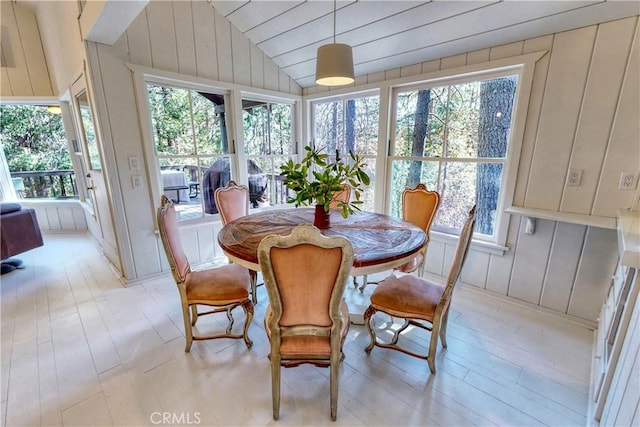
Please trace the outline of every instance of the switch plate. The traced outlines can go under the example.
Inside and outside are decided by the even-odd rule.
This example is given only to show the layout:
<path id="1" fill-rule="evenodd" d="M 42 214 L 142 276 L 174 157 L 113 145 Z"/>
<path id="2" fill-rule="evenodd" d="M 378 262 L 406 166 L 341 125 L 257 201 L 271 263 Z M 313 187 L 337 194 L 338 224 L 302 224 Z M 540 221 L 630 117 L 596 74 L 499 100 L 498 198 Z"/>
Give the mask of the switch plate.
<path id="1" fill-rule="evenodd" d="M 132 186 L 134 190 L 143 188 L 143 185 L 142 176 L 136 175 L 137 176 L 132 176 Z"/>
<path id="2" fill-rule="evenodd" d="M 619 182 L 618 189 L 623 190 L 635 190 L 637 183 L 637 173 L 626 172 L 622 172 L 620 176 Z"/>
<path id="3" fill-rule="evenodd" d="M 139 158 L 136 156 L 130 156 L 129 159 L 129 164 L 130 170 L 138 170 L 140 165 L 139 164 Z"/>
<path id="4" fill-rule="evenodd" d="M 568 175 L 567 180 L 567 186 L 580 186 L 581 184 L 582 175 L 583 171 L 582 169 L 571 168 Z"/>

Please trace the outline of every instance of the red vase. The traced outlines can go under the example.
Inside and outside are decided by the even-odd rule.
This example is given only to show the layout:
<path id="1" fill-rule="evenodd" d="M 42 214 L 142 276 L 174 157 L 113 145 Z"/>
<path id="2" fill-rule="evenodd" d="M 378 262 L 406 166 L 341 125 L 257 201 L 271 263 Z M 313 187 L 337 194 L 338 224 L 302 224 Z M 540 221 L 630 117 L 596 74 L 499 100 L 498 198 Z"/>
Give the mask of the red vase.
<path id="1" fill-rule="evenodd" d="M 317 228 L 322 229 L 326 229 L 330 228 L 330 213 L 324 209 L 324 205 L 316 205 L 315 207 L 314 224 Z"/>

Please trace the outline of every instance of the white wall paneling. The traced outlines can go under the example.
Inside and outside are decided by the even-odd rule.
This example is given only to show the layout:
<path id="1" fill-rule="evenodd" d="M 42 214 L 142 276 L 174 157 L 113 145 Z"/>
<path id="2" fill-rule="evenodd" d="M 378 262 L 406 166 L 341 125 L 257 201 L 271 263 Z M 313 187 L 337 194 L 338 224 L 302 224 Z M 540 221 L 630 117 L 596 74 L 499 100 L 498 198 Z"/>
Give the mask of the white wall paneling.
<path id="1" fill-rule="evenodd" d="M 197 76 L 218 80 L 218 74 L 216 36 L 214 10 L 205 2 L 196 2 L 192 4 L 194 42 L 194 46 L 197 69 Z"/>
<path id="2" fill-rule="evenodd" d="M 601 173 L 592 214 L 597 215 L 615 216 L 616 209 L 632 207 L 635 192 L 627 190 L 618 190 L 618 181 L 622 171 L 640 173 L 640 117 L 640 53 L 640 24 L 637 18 L 633 43 L 632 43 L 619 97 L 606 153 Z M 640 192 L 637 188 L 636 195 Z"/>
<path id="3" fill-rule="evenodd" d="M 263 85 L 272 84 L 276 91 L 281 85 L 287 91 L 301 93 L 301 89 L 288 76 L 284 75 L 270 59 L 252 52 L 256 48 L 223 17 L 205 2 L 151 2 L 113 46 L 88 43 L 91 65 L 100 76 L 100 91 L 103 98 L 110 136 L 104 139 L 104 144 L 112 147 L 115 164 L 123 166 L 111 168 L 113 173 L 117 171 L 122 201 L 121 244 L 124 257 L 130 259 L 132 267 L 126 279 L 131 280 L 156 274 L 166 268 L 155 230 L 155 207 L 150 186 L 158 185 L 154 178 L 147 177 L 148 163 L 156 160 L 146 157 L 141 128 L 148 125 L 139 121 L 131 71 L 126 63 L 130 63 L 195 77 L 215 78 L 219 81 L 247 85 L 262 81 Z M 195 237 L 189 250 L 194 263 L 222 255 L 214 250 L 213 236 L 189 231 L 191 237 Z M 139 174 L 143 173 L 144 182 L 142 190 L 133 190 L 130 185 L 132 174 Z M 130 156 L 136 156 L 141 160 L 140 171 L 131 171 L 127 163 Z M 260 76 L 253 72 L 252 59 L 260 61 L 262 66 L 255 67 Z"/>
<path id="4" fill-rule="evenodd" d="M 178 60 L 178 72 L 189 75 L 197 75 L 197 71 L 194 36 L 193 13 L 193 9 L 194 3 L 188 3 L 183 7 L 173 7 L 173 20 L 175 25 L 176 45 Z"/>
<path id="5" fill-rule="evenodd" d="M 597 37 L 595 41 L 586 85 L 584 92 L 570 160 L 568 167 L 583 170 L 581 185 L 576 187 L 565 186 L 560 211 L 590 214 L 599 179 L 599 171 L 603 163 L 626 67 L 636 22 L 634 17 L 619 22 L 602 24 L 598 28 Z"/>
<path id="6" fill-rule="evenodd" d="M 635 309 L 631 319 L 627 333 L 627 338 L 623 345 L 618 363 L 618 367 L 614 375 L 609 393 L 600 422 L 601 426 L 630 426 L 637 425 L 640 421 L 640 295 L 634 303 Z"/>
<path id="7" fill-rule="evenodd" d="M 164 70 L 178 71 L 178 57 L 176 43 L 176 31 L 173 20 L 173 2 L 150 2 L 146 8 L 148 31 L 149 29 L 149 37 L 152 42 L 151 45 L 152 67 Z"/>
<path id="8" fill-rule="evenodd" d="M 24 199 L 18 201 L 23 208 L 33 208 L 36 212 L 39 228 L 44 232 L 83 232 L 87 231 L 87 222 L 85 218 L 85 211 L 78 201 L 57 201 L 53 202 L 47 201 L 31 201 Z"/>
<path id="9" fill-rule="evenodd" d="M 572 287 L 567 285 L 574 282 L 580 259 L 581 252 L 579 249 L 583 247 L 586 226 L 558 222 L 556 228 L 552 243 L 546 275 L 544 281 L 540 305 L 562 313 L 567 313 L 569 300 L 571 295 Z"/>
<path id="10" fill-rule="evenodd" d="M 615 230 L 607 230 L 590 226 L 585 236 L 585 240 L 568 310 L 569 314 L 584 318 L 594 318 L 594 313 L 598 312 L 606 295 L 617 259 L 617 236 Z"/>
<path id="11" fill-rule="evenodd" d="M 598 27 L 593 26 L 555 35 L 547 80 L 532 164 L 530 178 L 524 206 L 555 211 L 559 209 L 566 176 L 566 167 L 569 161 L 577 121 L 595 38 Z"/>
<path id="12" fill-rule="evenodd" d="M 543 282 L 553 235 L 556 224 L 554 221 L 542 220 L 536 220 L 536 230 L 534 234 L 528 234 L 524 233 L 526 221 L 520 221 L 520 229 L 517 242 L 517 246 L 515 251 L 513 269 L 509 287 L 508 295 L 525 301 L 532 304 L 538 304 L 542 290 L 542 286 Z"/>
<path id="13" fill-rule="evenodd" d="M 1 51 L 2 55 L 2 84 L 0 88 L 0 96 L 51 96 L 53 93 L 46 60 L 35 15 L 28 10 L 10 1 L 1 1 L 0 6 L 0 13 L 2 17 Z"/>

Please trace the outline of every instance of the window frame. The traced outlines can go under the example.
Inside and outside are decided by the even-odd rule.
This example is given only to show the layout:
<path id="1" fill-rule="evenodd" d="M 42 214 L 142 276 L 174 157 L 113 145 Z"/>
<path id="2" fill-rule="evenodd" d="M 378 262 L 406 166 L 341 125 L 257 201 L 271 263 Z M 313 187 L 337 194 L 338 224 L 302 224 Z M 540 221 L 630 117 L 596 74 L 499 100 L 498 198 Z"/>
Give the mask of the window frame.
<path id="1" fill-rule="evenodd" d="M 240 100 L 236 103 L 240 108 L 237 122 L 239 126 L 236 130 L 238 136 L 237 141 L 237 149 L 239 169 L 243 172 L 241 174 L 245 179 L 242 183 L 248 182 L 247 160 L 256 158 L 269 159 L 281 158 L 286 156 L 295 161 L 299 160 L 299 154 L 301 150 L 298 136 L 300 112 L 299 113 L 300 101 L 293 98 L 261 94 L 254 91 L 244 90 L 239 92 Z M 243 121 L 243 114 L 242 101 L 245 100 L 268 103 L 269 104 L 286 104 L 291 106 L 291 154 L 263 154 L 259 155 L 247 154 L 245 148 Z M 284 204 L 272 205 L 266 209 L 273 208 L 280 209 L 292 207 L 285 202 Z M 251 209 L 259 209 L 261 208 L 249 208 Z"/>
<path id="2" fill-rule="evenodd" d="M 157 161 L 156 151 L 152 128 L 152 124 L 147 95 L 147 83 L 152 83 L 191 90 L 198 90 L 212 93 L 225 94 L 225 108 L 228 112 L 225 116 L 230 153 L 218 156 L 223 157 L 229 157 L 231 177 L 238 182 L 247 181 L 247 172 L 242 133 L 242 96 L 260 97 L 271 100 L 286 100 L 295 104 L 293 121 L 294 125 L 292 132 L 295 136 L 294 140 L 299 142 L 300 126 L 294 126 L 300 115 L 302 97 L 294 94 L 284 93 L 198 77 L 190 76 L 174 72 L 161 70 L 142 65 L 127 63 L 127 67 L 132 71 L 138 118 L 141 125 L 141 135 L 146 166 L 143 170 L 147 175 L 149 182 L 149 192 L 154 206 L 159 206 L 162 193 L 160 167 Z M 180 220 L 181 226 L 189 226 L 220 221 L 219 214 L 205 214 L 204 210 L 200 217 Z M 157 233 L 157 224 L 154 218 L 154 226 Z M 297 151 L 297 142 L 294 147 Z"/>
<path id="3" fill-rule="evenodd" d="M 512 131 L 516 121 L 517 107 L 519 100 L 519 89 L 521 82 L 521 67 L 510 68 L 492 69 L 470 75 L 454 75 L 450 77 L 424 81 L 416 84 L 397 86 L 393 87 L 391 92 L 392 96 L 390 116 L 389 115 L 390 127 L 389 155 L 387 157 L 387 171 L 393 171 L 393 161 L 402 160 L 407 161 L 416 160 L 427 162 L 438 162 L 441 166 L 450 163 L 468 163 L 477 165 L 483 163 L 502 164 L 503 168 L 498 199 L 496 209 L 496 214 L 493 235 L 474 233 L 474 239 L 500 244 L 506 241 L 506 229 L 502 226 L 505 206 L 504 190 L 507 184 L 509 174 L 505 172 L 510 169 L 514 143 Z M 505 158 L 457 157 L 425 156 L 419 157 L 395 155 L 396 147 L 397 107 L 399 95 L 407 92 L 456 85 L 500 78 L 511 76 L 517 76 L 518 80 L 514 94 L 513 111 Z M 386 177 L 388 192 L 386 202 L 386 211 L 389 212 L 391 208 L 391 196 L 390 192 L 392 181 L 392 175 L 390 172 Z M 434 225 L 432 230 L 444 234 L 456 234 L 458 230 L 448 227 Z"/>
<path id="4" fill-rule="evenodd" d="M 345 87 L 325 92 L 315 93 L 316 87 L 304 96 L 306 137 L 312 135 L 310 103 L 316 100 L 355 96 L 368 91 L 380 91 L 380 107 L 378 154 L 376 173 L 385 177 L 376 181 L 375 196 L 376 211 L 389 214 L 391 200 L 389 192 L 391 180 L 390 168 L 391 144 L 393 137 L 392 126 L 396 112 L 391 108 L 394 102 L 393 89 L 413 87 L 429 84 L 436 85 L 440 82 L 461 79 L 477 80 L 479 76 L 502 72 L 518 76 L 518 84 L 516 90 L 512 115 L 512 125 L 509 138 L 507 158 L 503 172 L 500 197 L 497 210 L 494 240 L 479 240 L 475 235 L 473 245 L 486 252 L 502 255 L 507 250 L 506 243 L 511 213 L 503 211 L 513 204 L 518 168 L 524 137 L 525 127 L 536 62 L 546 55 L 549 51 L 543 50 L 479 63 L 459 66 L 420 74 Z M 458 237 L 455 233 L 432 231 L 432 239 L 447 242 Z"/>
<path id="5" fill-rule="evenodd" d="M 346 101 L 352 99 L 357 99 L 376 96 L 378 97 L 378 107 L 379 111 L 377 132 L 378 140 L 376 154 L 360 155 L 366 159 L 371 159 L 373 162 L 373 169 L 376 173 L 376 176 L 382 176 L 382 181 L 386 182 L 386 174 L 378 174 L 379 169 L 386 170 L 385 166 L 380 166 L 386 162 L 380 160 L 381 123 L 385 123 L 383 113 L 383 94 L 385 92 L 378 87 L 369 89 L 343 93 L 338 95 L 332 94 L 329 96 L 315 97 L 306 100 L 305 104 L 307 111 L 307 124 L 306 128 L 307 139 L 314 149 L 316 148 L 315 131 L 315 105 L 334 102 L 341 102 L 343 106 Z M 372 202 L 376 211 L 379 209 L 379 199 L 378 190 L 381 186 L 375 179 L 374 185 Z M 349 153 L 340 153 L 344 155 Z"/>
<path id="6" fill-rule="evenodd" d="M 70 114 L 70 109 L 68 101 L 52 96 L 36 96 L 32 97 L 10 96 L 0 99 L 0 105 L 19 105 L 42 106 L 52 106 L 56 105 L 60 106 L 61 110 L 60 116 L 65 130 L 65 136 L 67 143 L 67 148 L 74 173 L 76 182 L 77 199 L 71 198 L 72 199 L 62 201 L 54 198 L 29 198 L 27 199 L 19 198 L 12 181 L 7 159 L 2 155 L 3 160 L 0 165 L 0 192 L 5 202 L 35 203 L 84 203 L 85 198 L 84 194 L 85 188 L 77 179 L 82 176 L 79 172 L 76 162 L 76 154 L 68 134 L 68 122 Z"/>

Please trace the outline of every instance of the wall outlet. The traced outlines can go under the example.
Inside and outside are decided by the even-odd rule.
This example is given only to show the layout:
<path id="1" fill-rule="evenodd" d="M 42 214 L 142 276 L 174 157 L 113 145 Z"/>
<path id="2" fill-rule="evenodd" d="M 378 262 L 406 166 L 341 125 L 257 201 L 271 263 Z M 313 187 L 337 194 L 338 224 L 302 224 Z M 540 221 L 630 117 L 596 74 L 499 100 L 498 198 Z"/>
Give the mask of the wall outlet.
<path id="1" fill-rule="evenodd" d="M 623 190 L 635 190 L 637 183 L 637 173 L 622 172 L 620 176 L 619 182 L 618 189 Z"/>
<path id="2" fill-rule="evenodd" d="M 582 175 L 583 171 L 582 169 L 571 168 L 568 175 L 567 180 L 567 186 L 580 186 L 581 184 Z"/>

